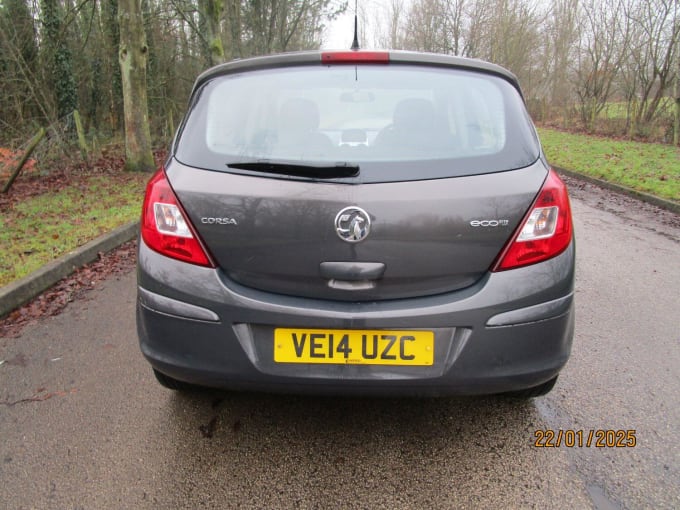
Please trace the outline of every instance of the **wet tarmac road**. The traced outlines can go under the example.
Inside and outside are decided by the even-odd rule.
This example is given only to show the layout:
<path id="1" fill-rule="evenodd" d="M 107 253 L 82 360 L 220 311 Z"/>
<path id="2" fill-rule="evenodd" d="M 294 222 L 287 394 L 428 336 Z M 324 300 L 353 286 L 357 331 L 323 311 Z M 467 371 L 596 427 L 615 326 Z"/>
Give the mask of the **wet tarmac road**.
<path id="1" fill-rule="evenodd" d="M 532 401 L 518 402 L 495 397 L 460 399 L 341 399 L 217 393 L 182 395 L 160 388 L 138 350 L 134 324 L 135 274 L 111 279 L 57 316 L 25 328 L 20 338 L 0 340 L 0 509 L 219 508 L 680 508 L 680 224 L 675 216 L 584 188 L 572 191 L 578 241 L 576 334 L 572 357 L 552 394 Z M 563 430 L 560 448 L 538 447 L 549 439 L 544 432 Z M 626 439 L 606 431 L 626 431 Z M 606 446 L 594 446 L 599 437 Z M 591 446 L 585 445 L 592 430 Z"/>

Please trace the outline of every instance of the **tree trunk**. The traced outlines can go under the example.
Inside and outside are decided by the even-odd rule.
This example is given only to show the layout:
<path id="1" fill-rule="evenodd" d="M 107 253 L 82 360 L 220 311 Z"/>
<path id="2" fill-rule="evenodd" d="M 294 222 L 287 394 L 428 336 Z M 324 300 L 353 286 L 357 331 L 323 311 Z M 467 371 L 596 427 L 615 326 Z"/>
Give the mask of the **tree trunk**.
<path id="1" fill-rule="evenodd" d="M 60 3 L 56 0 L 43 0 L 41 4 L 44 30 L 44 50 L 48 64 L 49 76 L 55 96 L 57 109 L 57 118 L 63 119 L 72 113 L 77 108 L 78 98 L 75 80 L 73 74 L 72 55 L 67 43 L 63 38 L 64 25 L 63 20 L 64 15 Z M 73 124 L 70 120 L 66 120 L 67 130 L 73 133 Z"/>
<path id="2" fill-rule="evenodd" d="M 680 142 L 680 68 L 676 77 L 675 105 L 674 126 L 674 130 L 673 145 L 678 146 Z"/>
<path id="3" fill-rule="evenodd" d="M 110 69 L 112 81 L 108 91 L 109 114 L 111 130 L 116 134 L 121 126 L 123 116 L 121 67 L 118 61 L 120 45 L 120 31 L 118 19 L 118 0 L 107 0 L 100 5 L 104 11 L 107 40 L 108 44 L 107 53 L 115 57 L 111 61 L 107 61 L 107 69 Z"/>
<path id="4" fill-rule="evenodd" d="M 147 48 L 141 7 L 141 0 L 119 0 L 120 47 L 119 52 L 119 60 L 121 72 L 124 114 L 126 157 L 125 169 L 131 171 L 152 171 L 154 167 L 149 124 L 146 79 Z"/>
<path id="5" fill-rule="evenodd" d="M 40 128 L 37 134 L 30 140 L 27 148 L 24 154 L 21 159 L 16 166 L 9 179 L 2 191 L 2 193 L 7 193 L 13 184 L 15 180 L 18 176 L 23 167 L 35 149 L 46 133 L 45 128 Z"/>

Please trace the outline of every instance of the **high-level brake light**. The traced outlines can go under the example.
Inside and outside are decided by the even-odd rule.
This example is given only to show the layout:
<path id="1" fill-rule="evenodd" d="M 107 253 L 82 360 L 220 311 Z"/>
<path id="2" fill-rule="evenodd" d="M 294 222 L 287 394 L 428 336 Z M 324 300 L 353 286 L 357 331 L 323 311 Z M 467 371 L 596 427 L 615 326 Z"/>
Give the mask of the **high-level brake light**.
<path id="1" fill-rule="evenodd" d="M 389 53 L 384 51 L 359 51 L 352 50 L 348 51 L 333 51 L 323 52 L 321 56 L 322 63 L 327 64 L 372 64 L 385 64 L 389 63 Z"/>

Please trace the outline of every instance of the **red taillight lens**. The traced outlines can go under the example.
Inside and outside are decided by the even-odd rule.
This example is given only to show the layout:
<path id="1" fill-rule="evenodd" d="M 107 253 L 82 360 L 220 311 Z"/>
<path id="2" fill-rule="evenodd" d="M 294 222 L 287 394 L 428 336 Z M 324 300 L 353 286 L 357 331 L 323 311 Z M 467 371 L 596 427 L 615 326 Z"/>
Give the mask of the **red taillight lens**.
<path id="1" fill-rule="evenodd" d="M 166 256 L 198 265 L 209 267 L 214 267 L 198 239 L 166 177 L 164 170 L 160 168 L 147 184 L 142 214 L 141 229 L 141 234 L 144 241 L 150 248 Z"/>
<path id="2" fill-rule="evenodd" d="M 566 187 L 555 171 L 551 169 L 533 205 L 509 244 L 505 248 L 492 271 L 500 271 L 533 264 L 557 256 L 565 250 L 571 241 L 573 231 L 571 213 L 568 195 Z"/>
<path id="3" fill-rule="evenodd" d="M 322 53 L 322 63 L 333 64 L 354 64 L 358 63 L 385 64 L 389 63 L 389 53 L 384 51 L 331 51 Z"/>

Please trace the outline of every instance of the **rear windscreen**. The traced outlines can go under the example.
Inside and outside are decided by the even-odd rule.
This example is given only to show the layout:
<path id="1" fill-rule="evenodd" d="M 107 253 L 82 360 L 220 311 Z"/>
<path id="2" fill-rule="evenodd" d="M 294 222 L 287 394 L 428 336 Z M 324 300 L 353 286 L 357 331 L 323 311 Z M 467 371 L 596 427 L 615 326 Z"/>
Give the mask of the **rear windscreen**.
<path id="1" fill-rule="evenodd" d="M 360 175 L 351 179 L 365 182 L 422 179 L 495 172 L 528 166 L 539 157 L 539 145 L 519 93 L 511 84 L 496 76 L 458 69 L 405 65 L 317 65 L 244 72 L 217 77 L 206 83 L 196 95 L 176 146 L 176 158 L 186 165 L 215 170 L 246 173 L 227 166 L 234 163 L 260 161 L 283 162 L 314 165 L 346 164 L 359 166 Z"/>

